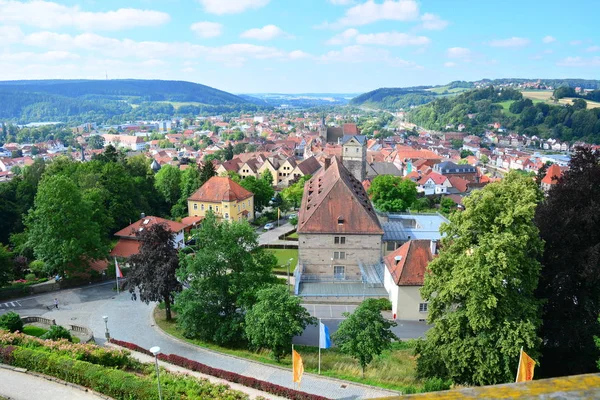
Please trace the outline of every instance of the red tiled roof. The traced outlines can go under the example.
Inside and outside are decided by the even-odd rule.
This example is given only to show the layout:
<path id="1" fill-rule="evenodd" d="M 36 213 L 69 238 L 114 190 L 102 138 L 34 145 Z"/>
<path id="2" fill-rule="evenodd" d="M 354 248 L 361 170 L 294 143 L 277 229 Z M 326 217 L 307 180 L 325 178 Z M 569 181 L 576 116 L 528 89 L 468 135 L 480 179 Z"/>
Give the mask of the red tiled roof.
<path id="1" fill-rule="evenodd" d="M 425 176 L 419 180 L 419 184 L 423 185 L 424 184 L 431 178 L 436 185 L 440 185 L 444 183 L 448 178 L 440 174 L 435 172 L 431 172 L 431 173 Z"/>
<path id="2" fill-rule="evenodd" d="M 204 217 L 198 216 L 190 216 L 182 218 L 181 223 L 185 225 L 186 227 L 187 228 L 191 226 L 195 226 L 204 219 Z"/>
<path id="3" fill-rule="evenodd" d="M 95 271 L 100 273 L 108 268 L 108 264 L 107 260 L 92 260 L 89 264 L 90 269 L 95 270 Z"/>
<path id="4" fill-rule="evenodd" d="M 140 241 L 132 239 L 120 239 L 116 245 L 110 253 L 110 256 L 114 257 L 118 257 L 127 258 L 134 254 L 138 254 L 141 243 Z"/>
<path id="5" fill-rule="evenodd" d="M 188 200 L 197 201 L 215 202 L 228 201 L 239 201 L 244 200 L 253 196 L 253 194 L 228 177 L 224 177 L 214 176 L 188 198 Z"/>
<path id="6" fill-rule="evenodd" d="M 541 182 L 547 184 L 552 185 L 557 184 L 559 179 L 562 175 L 562 171 L 558 165 L 554 164 L 552 164 L 548 169 L 546 174 L 544 178 L 543 178 Z"/>
<path id="7" fill-rule="evenodd" d="M 383 231 L 372 205 L 363 186 L 342 164 L 335 156 L 327 169 L 322 168 L 305 184 L 301 207 L 299 213 L 299 220 L 298 233 L 337 233 L 382 235 Z"/>
<path id="8" fill-rule="evenodd" d="M 139 220 L 125 228 L 115 233 L 115 236 L 123 238 L 136 238 L 136 234 L 144 229 L 149 228 L 156 224 L 163 224 L 167 225 L 170 230 L 175 233 L 180 231 L 184 229 L 185 225 L 181 223 L 165 219 L 158 217 L 151 216 L 147 216 Z"/>
<path id="9" fill-rule="evenodd" d="M 358 135 L 359 133 L 359 131 L 357 125 L 353 123 L 346 123 L 344 124 L 343 125 L 343 134 L 348 135 Z"/>
<path id="10" fill-rule="evenodd" d="M 466 180 L 457 176 L 452 176 L 448 178 L 453 188 L 454 188 L 460 192 L 463 193 L 467 192 L 468 188 L 469 181 Z"/>
<path id="11" fill-rule="evenodd" d="M 394 281 L 399 286 L 422 286 L 424 281 L 425 272 L 429 263 L 433 258 L 431 252 L 431 242 L 428 240 L 412 240 L 407 242 L 384 258 L 384 262 Z M 400 257 L 400 260 L 396 261 L 396 257 Z"/>

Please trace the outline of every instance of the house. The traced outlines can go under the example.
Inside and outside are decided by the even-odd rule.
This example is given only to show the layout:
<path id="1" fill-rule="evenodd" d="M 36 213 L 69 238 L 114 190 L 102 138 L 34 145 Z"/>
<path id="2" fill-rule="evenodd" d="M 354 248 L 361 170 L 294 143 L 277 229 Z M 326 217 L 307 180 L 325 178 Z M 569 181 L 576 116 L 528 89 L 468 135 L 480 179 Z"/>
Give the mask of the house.
<path id="1" fill-rule="evenodd" d="M 147 143 L 143 137 L 139 136 L 119 135 L 109 134 L 105 134 L 101 136 L 105 139 L 105 147 L 111 145 L 116 148 L 123 148 L 130 149 L 134 151 L 139 151 L 144 150 L 147 145 Z"/>
<path id="2" fill-rule="evenodd" d="M 425 196 L 430 195 L 445 194 L 448 192 L 448 188 L 452 187 L 451 183 L 447 177 L 435 172 L 432 172 L 427 175 L 421 178 L 418 182 L 419 186 L 417 187 L 418 192 L 424 192 Z"/>
<path id="3" fill-rule="evenodd" d="M 119 240 L 109 255 L 113 257 L 127 258 L 134 254 L 138 254 L 140 245 L 138 234 L 139 233 L 157 224 L 165 224 L 173 233 L 173 239 L 175 248 L 181 248 L 185 247 L 184 236 L 185 224 L 153 216 L 146 216 L 142 214 L 142 218 L 125 228 L 115 233 Z"/>
<path id="4" fill-rule="evenodd" d="M 319 279 L 340 284 L 346 282 L 364 282 L 364 275 L 376 265 L 380 265 L 383 230 L 366 192 L 361 184 L 335 156 L 330 165 L 326 165 L 309 180 L 305 184 L 304 193 L 299 213 L 298 232 L 298 271 L 302 282 L 302 276 L 314 281 Z"/>
<path id="5" fill-rule="evenodd" d="M 421 297 L 420 290 L 424 283 L 425 274 L 428 266 L 436 253 L 437 241 L 433 240 L 410 240 L 384 258 L 384 285 L 389 295 L 389 299 L 392 304 L 393 319 L 410 320 L 426 320 L 428 312 L 428 303 Z"/>
<path id="6" fill-rule="evenodd" d="M 541 186 L 543 191 L 547 192 L 554 186 L 558 183 L 559 180 L 562 176 L 562 171 L 560 167 L 556 164 L 552 164 L 548 169 L 544 177 L 541 182 Z"/>
<path id="7" fill-rule="evenodd" d="M 210 179 L 188 198 L 188 212 L 189 216 L 200 217 L 205 217 L 208 211 L 212 211 L 218 218 L 229 221 L 254 220 L 254 194 L 250 192 L 228 177 L 215 176 Z"/>
<path id="8" fill-rule="evenodd" d="M 438 173 L 447 177 L 454 176 L 458 176 L 472 183 L 477 183 L 479 178 L 478 177 L 477 169 L 470 165 L 458 165 L 450 161 L 445 161 L 438 164 L 434 165 L 433 170 Z"/>

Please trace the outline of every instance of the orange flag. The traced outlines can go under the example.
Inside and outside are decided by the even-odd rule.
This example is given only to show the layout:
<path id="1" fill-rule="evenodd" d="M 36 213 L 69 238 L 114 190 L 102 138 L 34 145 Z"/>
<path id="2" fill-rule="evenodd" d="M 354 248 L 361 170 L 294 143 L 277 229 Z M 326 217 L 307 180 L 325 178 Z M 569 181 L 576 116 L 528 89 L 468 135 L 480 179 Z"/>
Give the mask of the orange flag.
<path id="1" fill-rule="evenodd" d="M 293 382 L 300 384 L 304 370 L 302 358 L 297 351 L 293 350 L 292 358 L 293 364 Z"/>
<path id="2" fill-rule="evenodd" d="M 521 347 L 519 364 L 517 373 L 516 382 L 522 382 L 529 381 L 533 379 L 534 372 L 534 368 L 536 363 L 533 359 L 524 352 Z"/>

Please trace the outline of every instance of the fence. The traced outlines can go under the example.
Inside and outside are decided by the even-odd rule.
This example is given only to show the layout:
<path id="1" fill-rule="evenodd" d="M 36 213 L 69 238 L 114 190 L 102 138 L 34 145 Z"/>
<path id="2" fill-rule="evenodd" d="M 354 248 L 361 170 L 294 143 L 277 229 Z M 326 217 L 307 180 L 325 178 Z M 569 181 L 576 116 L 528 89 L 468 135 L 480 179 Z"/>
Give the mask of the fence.
<path id="1" fill-rule="evenodd" d="M 69 325 L 69 327 L 71 331 L 80 333 L 84 335 L 85 335 L 83 339 L 81 341 L 85 343 L 88 343 L 94 340 L 93 331 L 89 328 L 76 325 Z"/>
<path id="2" fill-rule="evenodd" d="M 93 331 L 86 327 L 75 325 L 68 325 L 68 328 L 70 331 L 80 333 L 82 337 L 81 342 L 88 343 L 94 340 Z M 46 325 L 53 326 L 57 325 L 55 320 L 36 316 L 30 317 L 21 317 L 23 324 L 28 324 L 37 323 Z"/>
<path id="3" fill-rule="evenodd" d="M 53 325 L 57 325 L 54 319 L 49 319 L 41 317 L 35 316 L 31 317 L 22 317 L 21 319 L 24 324 L 39 323 L 52 326 Z"/>

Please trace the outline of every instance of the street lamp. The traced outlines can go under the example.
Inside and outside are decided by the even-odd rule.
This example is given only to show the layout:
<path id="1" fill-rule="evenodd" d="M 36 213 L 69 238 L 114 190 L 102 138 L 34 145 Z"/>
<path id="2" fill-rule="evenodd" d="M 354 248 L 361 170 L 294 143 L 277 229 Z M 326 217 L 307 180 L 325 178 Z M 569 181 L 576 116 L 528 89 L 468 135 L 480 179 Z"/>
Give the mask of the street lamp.
<path id="1" fill-rule="evenodd" d="M 290 267 L 291 263 L 293 260 L 293 258 L 291 258 L 288 260 L 287 267 L 287 278 L 288 292 L 290 289 Z"/>
<path id="2" fill-rule="evenodd" d="M 108 327 L 108 316 L 104 316 L 101 318 L 103 318 L 105 325 L 105 337 L 107 341 L 110 341 L 110 335 Z"/>
<path id="3" fill-rule="evenodd" d="M 157 378 L 158 389 L 159 395 L 159 400 L 162 400 L 162 395 L 160 383 L 159 373 L 159 369 L 157 356 L 160 352 L 160 347 L 156 346 L 155 346 L 151 348 L 150 347 L 150 352 L 154 355 L 155 359 L 155 363 Z"/>

